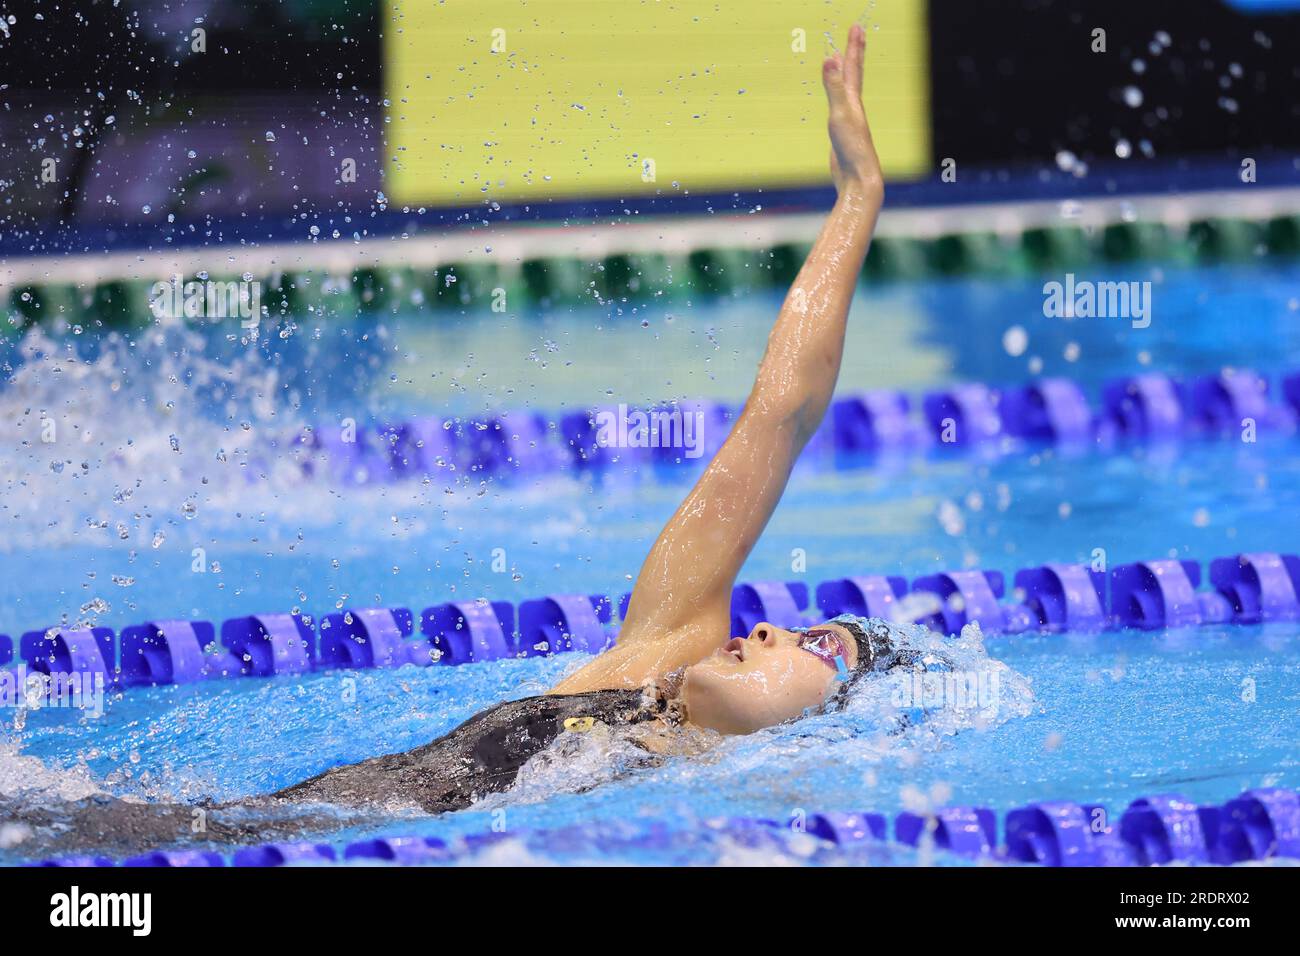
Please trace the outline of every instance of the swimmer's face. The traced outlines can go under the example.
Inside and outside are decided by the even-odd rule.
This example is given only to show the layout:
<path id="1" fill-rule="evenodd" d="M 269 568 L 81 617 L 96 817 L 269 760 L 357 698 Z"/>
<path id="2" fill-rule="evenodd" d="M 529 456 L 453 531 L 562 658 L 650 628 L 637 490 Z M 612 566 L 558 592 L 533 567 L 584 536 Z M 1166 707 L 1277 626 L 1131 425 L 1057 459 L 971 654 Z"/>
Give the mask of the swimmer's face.
<path id="1" fill-rule="evenodd" d="M 745 639 L 734 638 L 709 657 L 685 670 L 682 694 L 690 723 L 728 734 L 746 734 L 799 717 L 808 709 L 823 705 L 837 685 L 833 656 L 839 652 L 850 671 L 856 663 L 856 644 L 850 632 L 839 624 L 827 623 L 800 633 L 760 622 Z"/>

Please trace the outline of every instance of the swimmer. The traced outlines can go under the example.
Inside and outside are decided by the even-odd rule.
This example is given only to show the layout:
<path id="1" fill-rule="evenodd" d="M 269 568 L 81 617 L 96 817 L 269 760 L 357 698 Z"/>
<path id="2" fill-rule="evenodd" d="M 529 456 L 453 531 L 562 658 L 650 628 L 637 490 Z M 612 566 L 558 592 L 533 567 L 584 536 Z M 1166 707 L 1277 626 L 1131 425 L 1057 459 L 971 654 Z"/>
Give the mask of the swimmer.
<path id="1" fill-rule="evenodd" d="M 864 674 L 913 664 L 920 656 L 897 641 L 898 631 L 883 622 L 841 618 L 798 632 L 760 622 L 746 638 L 730 638 L 730 599 L 735 580 L 781 498 L 797 458 L 822 421 L 839 373 L 849 308 L 883 199 L 883 180 L 861 97 L 865 35 L 860 25 L 851 28 L 846 54 L 826 58 L 821 71 L 829 108 L 830 167 L 838 199 L 778 315 L 747 402 L 726 441 L 658 537 L 640 571 L 616 645 L 565 679 L 546 695 L 504 703 L 479 714 L 445 736 L 412 751 L 336 768 L 275 794 L 280 798 L 356 806 L 381 803 L 386 795 L 406 794 L 430 811 L 462 808 L 480 796 L 510 787 L 524 763 L 564 734 L 599 723 L 611 726 L 646 726 L 662 733 L 638 738 L 647 749 L 673 750 L 661 739 L 685 727 L 727 734 L 747 734 L 800 717 L 811 710 L 839 706 Z"/>
<path id="2" fill-rule="evenodd" d="M 838 377 L 851 302 L 883 199 L 883 179 L 861 98 L 865 36 L 860 25 L 850 30 L 847 51 L 825 59 L 821 72 L 829 107 L 830 170 L 838 196 L 831 211 L 775 322 L 750 395 L 729 436 L 659 536 L 641 568 L 616 645 L 566 678 L 545 695 L 499 704 L 422 747 L 331 769 L 281 791 L 235 805 L 208 805 L 210 839 L 248 842 L 255 826 L 244 812 L 258 807 L 269 813 L 268 832 L 310 831 L 339 823 L 303 805 L 326 804 L 372 814 L 399 806 L 415 806 L 432 813 L 459 809 L 512 785 L 524 765 L 566 733 L 585 733 L 596 725 L 647 730 L 637 739 L 648 753 L 674 752 L 673 740 L 694 730 L 743 735 L 799 718 L 810 711 L 842 706 L 864 675 L 914 664 L 920 656 L 886 622 L 839 618 L 799 632 L 760 622 L 746 638 L 730 638 L 730 597 L 737 576 L 781 498 L 795 462 L 822 420 Z M 70 811 L 95 825 L 59 827 L 50 819 L 42 831 L 75 835 L 82 845 L 118 831 L 135 847 L 188 838 L 191 808 L 160 804 L 133 804 L 102 798 Z"/>
<path id="3" fill-rule="evenodd" d="M 412 804 L 431 814 L 466 808 L 481 797 L 510 788 L 525 764 L 563 735 L 588 733 L 597 725 L 648 730 L 630 740 L 648 754 L 645 763 L 654 764 L 658 755 L 682 751 L 681 734 L 692 726 L 728 734 L 745 734 L 803 716 L 810 710 L 834 709 L 845 705 L 855 685 L 867 674 L 921 665 L 926 652 L 901 640 L 904 633 L 884 621 L 842 617 L 804 631 L 789 631 L 760 623 L 746 639 L 734 638 L 679 673 L 649 678 L 641 688 L 601 687 L 568 693 L 555 689 L 548 694 L 502 703 L 469 719 L 446 735 L 412 750 L 335 768 L 271 795 L 278 801 L 323 803 L 360 809 Z"/>

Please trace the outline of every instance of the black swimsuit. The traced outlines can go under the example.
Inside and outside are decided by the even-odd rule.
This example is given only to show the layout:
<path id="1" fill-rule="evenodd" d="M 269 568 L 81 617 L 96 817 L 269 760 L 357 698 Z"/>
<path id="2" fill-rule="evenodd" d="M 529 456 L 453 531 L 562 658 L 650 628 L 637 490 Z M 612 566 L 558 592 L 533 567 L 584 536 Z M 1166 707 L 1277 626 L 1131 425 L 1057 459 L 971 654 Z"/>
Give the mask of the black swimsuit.
<path id="1" fill-rule="evenodd" d="M 178 843 L 215 845 L 301 838 L 347 825 L 372 825 L 385 810 L 416 805 L 431 813 L 463 809 L 480 797 L 510 788 L 524 764 L 566 732 L 587 730 L 596 721 L 613 727 L 651 721 L 665 712 L 666 703 L 639 691 L 601 690 L 581 694 L 532 697 L 506 702 L 479 713 L 445 735 L 412 750 L 334 768 L 272 794 L 226 804 L 137 803 L 106 796 L 44 806 L 0 798 L 0 819 L 26 822 L 34 833 L 23 850 L 49 857 L 100 851 L 115 856 Z M 333 807 L 309 808 L 302 804 L 329 804 Z"/>
<path id="2" fill-rule="evenodd" d="M 410 751 L 378 757 L 332 769 L 272 794 L 274 798 L 302 802 L 318 802 L 351 807 L 381 805 L 397 800 L 415 803 L 430 813 L 463 809 L 482 796 L 506 790 L 513 784 L 522 765 L 568 730 L 580 731 L 589 727 L 592 720 L 613 726 L 633 724 L 654 719 L 664 712 L 665 704 L 637 690 L 601 690 L 578 694 L 537 696 L 503 703 L 472 717 L 447 734 Z"/>

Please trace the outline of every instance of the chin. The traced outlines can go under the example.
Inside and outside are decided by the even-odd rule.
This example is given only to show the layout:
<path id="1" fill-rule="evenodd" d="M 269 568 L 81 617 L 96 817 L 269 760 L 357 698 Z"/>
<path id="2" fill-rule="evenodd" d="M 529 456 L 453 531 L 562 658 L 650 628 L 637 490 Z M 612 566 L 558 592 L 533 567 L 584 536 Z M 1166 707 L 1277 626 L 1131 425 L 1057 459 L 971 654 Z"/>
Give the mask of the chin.
<path id="1" fill-rule="evenodd" d="M 735 700 L 740 692 L 733 678 L 715 669 L 697 666 L 687 672 L 682 691 L 688 720 L 692 724 L 729 735 L 746 735 L 781 722 L 782 719 L 752 706 L 753 701 Z"/>

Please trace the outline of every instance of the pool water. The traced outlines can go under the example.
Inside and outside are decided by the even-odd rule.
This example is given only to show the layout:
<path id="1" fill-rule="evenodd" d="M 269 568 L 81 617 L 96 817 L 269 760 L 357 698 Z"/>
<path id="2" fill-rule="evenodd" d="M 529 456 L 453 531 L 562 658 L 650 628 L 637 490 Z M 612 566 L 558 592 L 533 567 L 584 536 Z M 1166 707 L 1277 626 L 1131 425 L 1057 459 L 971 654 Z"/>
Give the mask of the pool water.
<path id="1" fill-rule="evenodd" d="M 359 487 L 303 478 L 291 463 L 267 455 L 265 438 L 309 423 L 521 408 L 549 411 L 697 396 L 742 401 L 780 298 L 757 293 L 736 299 L 460 316 L 416 314 L 348 323 L 300 318 L 249 346 L 224 326 L 99 334 L 47 329 L 7 345 L 0 466 L 0 632 L 12 634 L 62 621 L 124 626 L 147 619 L 380 606 L 424 607 L 455 598 L 525 599 L 555 592 L 624 593 L 652 538 L 683 496 L 690 473 L 577 478 L 561 473 L 499 483 L 473 474 Z M 993 712 L 932 715 L 899 732 L 868 707 L 722 742 L 703 756 L 610 776 L 624 742 L 596 737 L 478 806 L 439 818 L 387 814 L 329 839 L 374 832 L 449 836 L 490 830 L 504 818 L 511 832 L 597 822 L 627 835 L 667 834 L 657 850 L 634 838 L 575 849 L 508 841 L 493 852 L 530 860 L 581 857 L 648 862 L 745 860 L 835 861 L 825 847 L 796 841 L 758 851 L 713 835 L 703 821 L 719 815 L 785 818 L 799 809 L 897 811 L 963 803 L 1006 809 L 1039 799 L 1091 800 L 1118 811 L 1134 797 L 1168 791 L 1220 802 L 1251 786 L 1300 786 L 1300 625 L 1160 632 L 969 639 L 969 664 L 1003 674 Z M 1258 443 L 1204 440 L 1099 453 L 1033 448 L 1006 455 L 931 454 L 845 467 L 803 464 L 741 578 L 820 581 L 855 573 L 915 575 L 967 566 L 1011 571 L 1047 561 L 1132 560 L 1298 550 L 1300 476 L 1293 435 L 1264 435 Z M 582 660 L 565 656 L 459 667 L 349 672 L 136 690 L 110 699 L 103 717 L 53 711 L 0 713 L 0 798 L 36 801 L 71 799 L 95 792 L 163 799 L 234 799 L 273 790 L 332 765 L 420 744 L 493 702 L 542 691 Z M 963 279 L 863 288 L 854 306 L 841 390 L 896 386 L 912 393 L 955 380 L 1013 384 L 1040 374 L 1069 375 L 1094 398 L 1104 379 L 1148 369 L 1186 375 L 1245 365 L 1270 376 L 1300 366 L 1300 268 L 1266 262 L 1214 268 L 1134 267 L 1130 276 L 1155 282 L 1152 326 L 1138 330 L 1119 320 L 1043 318 L 1041 279 Z M 40 841 L 0 828 L 0 861 L 26 860 Z M 875 849 L 870 862 L 916 862 L 913 851 Z M 57 440 L 41 442 L 42 420 L 56 422 Z"/>

